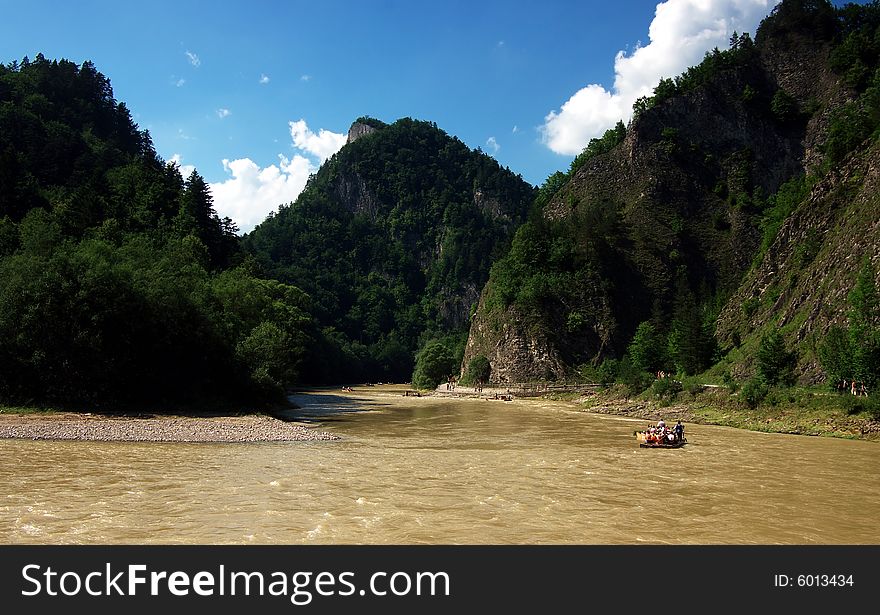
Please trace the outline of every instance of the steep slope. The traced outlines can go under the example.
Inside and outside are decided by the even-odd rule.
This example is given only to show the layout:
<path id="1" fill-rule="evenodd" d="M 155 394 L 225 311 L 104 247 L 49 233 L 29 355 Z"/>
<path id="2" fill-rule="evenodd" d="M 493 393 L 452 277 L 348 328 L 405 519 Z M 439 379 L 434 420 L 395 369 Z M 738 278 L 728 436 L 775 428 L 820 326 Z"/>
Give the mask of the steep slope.
<path id="1" fill-rule="evenodd" d="M 819 347 L 832 325 L 845 327 L 850 306 L 848 298 L 866 259 L 873 264 L 875 272 L 880 272 L 880 145 L 874 144 L 849 156 L 844 164 L 825 175 L 786 220 L 761 262 L 747 276 L 721 312 L 717 324 L 717 336 L 723 348 L 731 350 L 728 360 L 734 376 L 742 378 L 752 373 L 752 359 L 762 334 L 773 328 L 781 328 L 790 347 L 798 351 L 799 375 L 804 382 L 822 382 L 825 376 L 817 357 Z M 880 275 L 875 282 L 880 285 Z"/>
<path id="2" fill-rule="evenodd" d="M 463 342 L 469 315 L 488 276 L 490 264 L 506 248 L 513 233 L 523 220 L 534 195 L 533 187 L 480 151 L 473 151 L 432 124 L 406 118 L 389 125 L 371 118 L 361 118 L 351 126 L 347 145 L 322 165 L 295 203 L 283 207 L 245 237 L 244 243 L 271 276 L 302 288 L 311 294 L 328 337 L 338 340 L 338 351 L 320 378 L 409 379 L 416 350 L 430 338 L 453 335 Z"/>
<path id="3" fill-rule="evenodd" d="M 555 189 L 538 214 L 515 235 L 511 251 L 494 266 L 472 325 L 461 370 L 481 355 L 489 358 L 493 381 L 509 382 L 565 378 L 584 365 L 623 355 L 639 324 L 646 323 L 668 341 L 655 367 L 695 374 L 711 366 L 730 345 L 731 333 L 721 334 L 721 348 L 713 335 L 717 316 L 725 304 L 736 306 L 741 279 L 775 236 L 771 218 L 779 190 L 791 191 L 788 181 L 824 170 L 829 129 L 839 108 L 859 93 L 834 67 L 847 24 L 865 22 L 862 13 L 845 21 L 828 3 L 788 2 L 781 4 L 759 29 L 754 44 L 746 35 L 733 40 L 730 50 L 707 54 L 704 62 L 676 79 L 662 81 L 651 99 L 637 101 L 634 118 L 617 145 L 606 151 L 592 146 L 576 161 L 566 183 Z"/>

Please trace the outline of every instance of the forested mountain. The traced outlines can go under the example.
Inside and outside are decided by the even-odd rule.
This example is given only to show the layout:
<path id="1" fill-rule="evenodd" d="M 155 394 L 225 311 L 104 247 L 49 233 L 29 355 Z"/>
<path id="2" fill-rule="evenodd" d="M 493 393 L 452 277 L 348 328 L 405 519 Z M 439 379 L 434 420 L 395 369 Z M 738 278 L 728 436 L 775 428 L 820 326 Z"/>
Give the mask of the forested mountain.
<path id="1" fill-rule="evenodd" d="M 714 50 L 697 66 L 658 85 L 652 97 L 637 100 L 630 125 L 618 124 L 537 190 L 479 150 L 473 151 L 431 123 L 405 118 L 389 124 L 364 116 L 352 125 L 347 144 L 316 171 L 300 196 L 240 239 L 232 221 L 217 217 L 207 184 L 196 171 L 184 179 L 176 165 L 163 161 L 94 65 L 38 57 L 0 66 L 0 403 L 43 403 L 87 406 L 146 405 L 157 408 L 209 403 L 270 403 L 296 383 L 393 380 L 429 387 L 458 369 L 471 377 L 506 383 L 545 379 L 621 377 L 639 384 L 658 370 L 745 380 L 774 363 L 775 374 L 816 382 L 849 374 L 873 385 L 880 377 L 880 304 L 876 289 L 880 258 L 880 69 L 880 4 L 836 8 L 821 0 L 784 0 L 752 36 L 735 34 L 727 51 Z"/>
<path id="2" fill-rule="evenodd" d="M 440 339 L 459 360 L 470 318 L 493 261 L 507 249 L 511 235 L 523 221 L 534 196 L 534 188 L 481 151 L 473 151 L 429 122 L 401 119 L 389 125 L 371 118 L 361 118 L 352 125 L 347 144 L 321 167 L 295 202 L 283 207 L 244 238 L 243 244 L 271 277 L 300 287 L 312 296 L 318 318 L 328 339 L 337 342 L 325 371 L 352 379 L 407 381 L 412 376 L 415 352 L 432 340 Z M 457 360 L 449 364 L 449 374 L 457 368 Z"/>
<path id="3" fill-rule="evenodd" d="M 596 370 L 642 374 L 663 370 L 685 375 L 710 369 L 744 379 L 755 372 L 755 358 L 762 338 L 773 337 L 780 350 L 793 355 L 801 379 L 819 381 L 830 370 L 818 360 L 830 326 L 852 324 L 852 290 L 863 276 L 863 293 L 870 297 L 880 262 L 880 242 L 876 235 L 880 209 L 877 198 L 877 139 L 880 122 L 880 7 L 876 2 L 837 9 L 822 0 L 785 0 L 766 18 L 754 36 L 734 34 L 729 50 L 708 52 L 703 62 L 675 78 L 662 80 L 651 97 L 637 101 L 629 127 L 621 124 L 590 144 L 566 172 L 553 175 L 540 190 L 532 217 L 514 236 L 511 250 L 494 264 L 471 328 L 462 370 L 488 359 L 492 380 L 506 382 L 604 376 Z M 870 363 L 880 345 L 876 300 L 860 303 L 860 340 L 837 333 L 864 362 L 843 369 L 873 383 L 880 362 Z"/>
<path id="4" fill-rule="evenodd" d="M 252 276 L 253 266 L 243 259 L 233 223 L 216 215 L 207 185 L 196 171 L 184 180 L 175 164 L 163 162 L 156 154 L 148 134 L 136 127 L 125 104 L 115 101 L 110 83 L 89 61 L 81 65 L 38 57 L 0 67 L 0 402 L 101 406 L 138 403 L 159 409 L 209 401 L 258 403 L 280 397 L 284 385 L 296 380 L 306 353 L 320 345 L 320 335 L 311 318 L 308 297 L 297 288 Z"/>

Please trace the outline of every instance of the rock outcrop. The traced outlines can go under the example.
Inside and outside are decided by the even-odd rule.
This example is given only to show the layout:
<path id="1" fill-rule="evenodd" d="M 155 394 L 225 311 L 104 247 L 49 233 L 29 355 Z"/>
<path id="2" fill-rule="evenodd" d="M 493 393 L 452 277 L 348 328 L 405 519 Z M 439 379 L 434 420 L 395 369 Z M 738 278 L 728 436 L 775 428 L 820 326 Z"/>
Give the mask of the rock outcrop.
<path id="1" fill-rule="evenodd" d="M 378 130 L 374 126 L 361 122 L 355 121 L 351 126 L 348 132 L 347 139 L 347 144 L 350 144 L 354 142 L 358 139 L 369 134 L 376 132 Z"/>

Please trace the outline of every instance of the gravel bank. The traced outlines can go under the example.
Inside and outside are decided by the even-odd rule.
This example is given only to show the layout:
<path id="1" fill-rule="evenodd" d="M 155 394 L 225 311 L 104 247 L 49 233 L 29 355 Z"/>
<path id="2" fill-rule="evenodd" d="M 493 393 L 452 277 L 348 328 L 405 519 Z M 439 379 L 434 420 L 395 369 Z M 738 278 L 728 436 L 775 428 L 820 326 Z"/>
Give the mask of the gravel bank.
<path id="1" fill-rule="evenodd" d="M 213 417 L 153 416 L 147 418 L 111 417 L 101 415 L 66 413 L 53 413 L 42 415 L 27 414 L 15 415 L 0 415 L 0 438 L 144 442 L 260 442 L 338 440 L 338 436 L 293 423 L 289 423 L 265 416 L 252 415 Z"/>

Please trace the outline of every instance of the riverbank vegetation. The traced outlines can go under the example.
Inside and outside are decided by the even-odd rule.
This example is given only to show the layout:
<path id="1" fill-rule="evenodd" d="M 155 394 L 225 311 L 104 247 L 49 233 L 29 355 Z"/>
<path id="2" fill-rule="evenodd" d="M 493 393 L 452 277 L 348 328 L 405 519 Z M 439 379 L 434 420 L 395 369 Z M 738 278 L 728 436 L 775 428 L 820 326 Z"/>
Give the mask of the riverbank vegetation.
<path id="1" fill-rule="evenodd" d="M 582 410 L 651 420 L 666 419 L 680 419 L 686 423 L 709 424 L 766 432 L 835 437 L 880 441 L 880 405 L 873 400 L 829 392 L 823 387 L 794 387 L 782 389 L 770 389 L 761 402 L 753 407 L 738 394 L 723 387 L 698 387 L 689 392 L 682 391 L 671 397 L 660 397 L 650 390 L 632 397 L 624 385 L 616 385 L 586 396 L 580 396 L 575 402 Z"/>

